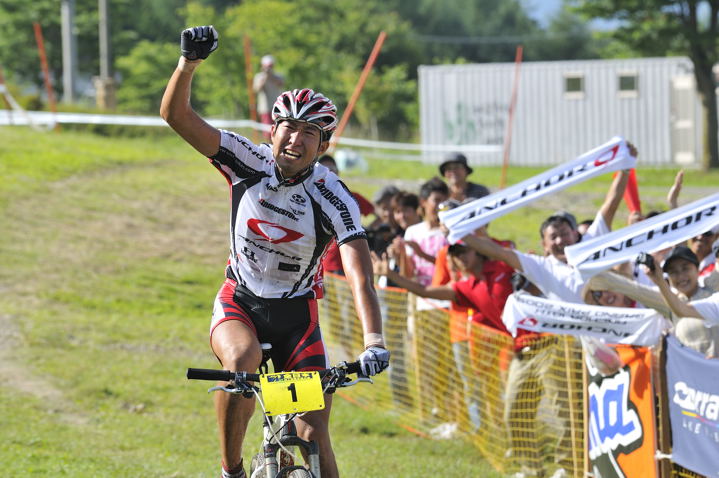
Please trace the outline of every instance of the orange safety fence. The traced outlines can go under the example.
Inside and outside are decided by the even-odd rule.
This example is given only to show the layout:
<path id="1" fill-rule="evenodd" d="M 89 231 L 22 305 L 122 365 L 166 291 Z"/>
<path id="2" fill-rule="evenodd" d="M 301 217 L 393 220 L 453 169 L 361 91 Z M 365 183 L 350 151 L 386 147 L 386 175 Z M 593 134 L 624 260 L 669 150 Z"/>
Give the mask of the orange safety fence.
<path id="1" fill-rule="evenodd" d="M 474 444 L 481 455 L 500 472 L 550 476 L 561 468 L 567 477 L 582 477 L 590 471 L 586 442 L 588 422 L 588 376 L 583 363 L 583 352 L 580 342 L 569 336 L 542 335 L 526 343 L 522 350 L 515 352 L 511 336 L 494 329 L 467 321 L 468 339 L 450 343 L 449 314 L 445 309 L 421 306 L 414 295 L 400 288 L 377 288 L 382 311 L 385 340 L 392 355 L 390 368 L 375 379 L 374 387 L 352 389 L 352 401 L 359 406 L 384 410 L 394 418 L 398 425 L 419 435 L 438 439 L 461 438 Z M 327 274 L 325 278 L 325 298 L 320 301 L 320 322 L 332 361 L 351 360 L 363 349 L 362 333 L 349 286 L 342 276 Z M 656 437 L 667 436 L 668 422 L 662 400 L 657 400 Z M 693 477 L 700 476 L 669 462 L 663 476 Z M 659 350 L 651 350 L 649 362 L 659 357 Z M 655 376 L 659 367 L 653 364 L 647 369 Z"/>

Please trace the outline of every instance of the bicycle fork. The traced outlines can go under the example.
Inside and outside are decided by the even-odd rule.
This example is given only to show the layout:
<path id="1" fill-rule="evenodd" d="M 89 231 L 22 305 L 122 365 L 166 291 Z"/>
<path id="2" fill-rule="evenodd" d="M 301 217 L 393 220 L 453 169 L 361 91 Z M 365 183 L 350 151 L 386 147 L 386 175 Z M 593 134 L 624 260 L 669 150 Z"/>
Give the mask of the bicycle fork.
<path id="1" fill-rule="evenodd" d="M 282 448 L 277 442 L 276 435 L 272 430 L 270 424 L 266 419 L 263 424 L 265 438 L 263 447 L 264 459 L 262 475 L 257 475 L 266 478 L 281 478 L 288 477 L 293 470 L 301 470 L 308 471 L 304 466 L 286 466 L 280 469 L 280 464 L 277 458 L 279 450 Z M 312 477 L 320 477 L 319 448 L 318 444 L 313 441 L 305 441 L 297 436 L 294 423 L 291 421 L 281 427 L 278 435 L 280 443 L 285 447 L 297 447 L 305 451 L 307 455 L 307 462 L 309 466 L 309 471 Z M 256 478 L 254 474 L 252 478 Z"/>

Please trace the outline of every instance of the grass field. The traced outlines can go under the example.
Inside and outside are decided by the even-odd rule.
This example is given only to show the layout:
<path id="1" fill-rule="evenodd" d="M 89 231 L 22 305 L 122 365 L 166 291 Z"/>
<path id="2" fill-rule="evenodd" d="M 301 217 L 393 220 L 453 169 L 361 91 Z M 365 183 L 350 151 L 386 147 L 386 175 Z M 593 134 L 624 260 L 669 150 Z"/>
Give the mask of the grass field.
<path id="1" fill-rule="evenodd" d="M 218 475 L 219 460 L 213 408 L 204 384 L 190 383 L 183 377 L 186 366 L 209 367 L 216 365 L 206 342 L 211 305 L 220 282 L 227 251 L 227 193 L 225 181 L 211 166 L 177 138 L 160 136 L 152 139 L 107 138 L 74 132 L 39 133 L 19 128 L 0 128 L 0 363 L 0 475 L 5 476 L 213 477 Z M 459 441 L 432 441 L 416 437 L 396 426 L 381 411 L 363 411 L 337 398 L 333 414 L 333 438 L 343 477 L 388 476 L 501 477 L 487 466 L 471 446 Z M 521 249 L 537 249 L 537 225 L 547 213 L 562 207 L 573 210 L 580 219 L 593 216 L 611 179 L 604 176 L 496 221 L 491 231 L 499 237 L 515 240 Z M 436 173 L 435 166 L 390 161 L 373 164 L 363 177 L 345 174 L 349 187 L 369 196 L 380 186 L 394 180 L 418 184 Z M 663 198 L 676 170 L 639 170 L 642 195 L 649 208 L 664 208 Z M 718 173 L 687 172 L 682 203 L 716 191 Z M 500 172 L 498 168 L 477 168 L 472 179 L 496 189 Z M 510 185 L 539 171 L 515 167 L 508 176 Z"/>

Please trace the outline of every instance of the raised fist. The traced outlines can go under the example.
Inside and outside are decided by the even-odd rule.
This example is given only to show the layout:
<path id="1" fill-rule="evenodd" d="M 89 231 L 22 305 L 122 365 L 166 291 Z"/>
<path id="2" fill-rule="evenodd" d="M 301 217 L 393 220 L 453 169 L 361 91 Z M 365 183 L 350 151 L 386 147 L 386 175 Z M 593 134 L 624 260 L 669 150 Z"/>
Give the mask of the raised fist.
<path id="1" fill-rule="evenodd" d="M 191 60 L 206 59 L 210 53 L 217 49 L 219 34 L 212 25 L 208 26 L 201 26 L 189 28 L 184 30 L 181 35 L 181 53 L 186 59 Z"/>

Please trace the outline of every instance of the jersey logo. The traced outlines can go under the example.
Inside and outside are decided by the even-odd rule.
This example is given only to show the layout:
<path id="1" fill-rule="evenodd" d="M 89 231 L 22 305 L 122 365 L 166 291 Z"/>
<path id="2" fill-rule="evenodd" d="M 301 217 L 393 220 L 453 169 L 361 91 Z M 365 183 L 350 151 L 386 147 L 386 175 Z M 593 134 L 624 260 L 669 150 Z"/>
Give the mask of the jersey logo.
<path id="1" fill-rule="evenodd" d="M 296 240 L 304 236 L 302 233 L 292 230 L 271 222 L 253 218 L 248 220 L 247 224 L 250 230 L 256 234 L 262 237 L 269 242 L 273 244 L 291 242 Z"/>
<path id="2" fill-rule="evenodd" d="M 522 319 L 518 322 L 518 325 L 523 325 L 529 327 L 535 327 L 539 324 L 538 323 L 537 319 L 531 317 L 527 317 Z"/>
<path id="3" fill-rule="evenodd" d="M 290 199 L 290 201 L 296 204 L 305 206 L 306 202 L 306 198 L 299 194 L 293 194 Z"/>

